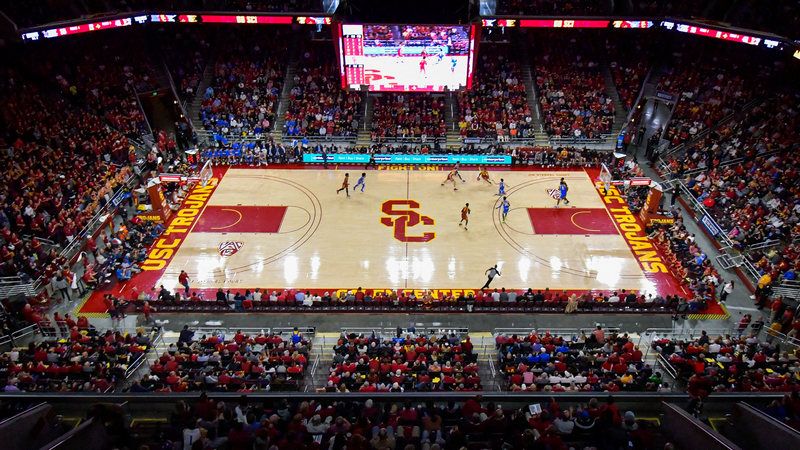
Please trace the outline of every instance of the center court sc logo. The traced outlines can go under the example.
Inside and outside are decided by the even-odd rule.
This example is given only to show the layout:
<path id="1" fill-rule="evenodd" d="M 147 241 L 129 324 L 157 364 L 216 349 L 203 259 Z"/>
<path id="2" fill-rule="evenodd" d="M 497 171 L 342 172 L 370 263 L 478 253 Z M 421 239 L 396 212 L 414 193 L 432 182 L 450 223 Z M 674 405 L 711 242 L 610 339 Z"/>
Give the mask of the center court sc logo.
<path id="1" fill-rule="evenodd" d="M 408 236 L 408 228 L 420 225 L 434 225 L 435 222 L 433 218 L 420 214 L 413 210 L 421 208 L 419 202 L 412 200 L 389 200 L 382 204 L 381 211 L 389 217 L 381 217 L 380 222 L 387 227 L 393 227 L 393 231 L 394 238 L 402 242 L 429 242 L 435 238 L 435 232 L 424 232 L 420 235 L 412 236 Z M 406 206 L 409 209 L 396 209 L 394 208 Z"/>

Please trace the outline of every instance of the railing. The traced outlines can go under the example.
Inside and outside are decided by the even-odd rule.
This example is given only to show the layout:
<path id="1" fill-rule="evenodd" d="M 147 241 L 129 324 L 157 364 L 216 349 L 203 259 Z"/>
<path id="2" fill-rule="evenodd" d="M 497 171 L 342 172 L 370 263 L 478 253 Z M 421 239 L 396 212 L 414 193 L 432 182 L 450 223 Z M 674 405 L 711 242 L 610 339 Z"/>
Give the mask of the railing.
<path id="1" fill-rule="evenodd" d="M 269 138 L 269 131 L 264 131 L 260 134 L 256 135 L 251 132 L 247 134 L 236 134 L 232 133 L 224 134 L 215 133 L 204 129 L 202 130 L 197 130 L 196 133 L 198 140 L 216 141 L 215 136 L 223 138 L 227 140 L 242 142 L 251 142 L 266 140 Z"/>
<path id="2" fill-rule="evenodd" d="M 620 327 L 607 326 L 602 323 L 596 323 L 592 326 L 577 328 L 553 328 L 549 327 L 513 328 L 495 328 L 492 335 L 496 336 L 501 335 L 510 336 L 515 334 L 519 336 L 527 336 L 531 333 L 543 334 L 548 331 L 551 335 L 560 336 L 571 336 L 576 339 L 583 333 L 587 335 L 591 334 L 599 325 L 606 334 L 621 333 Z"/>
<path id="3" fill-rule="evenodd" d="M 168 81 L 169 86 L 177 102 L 183 116 L 185 118 L 192 130 L 194 130 L 193 122 L 192 119 L 188 113 L 186 107 L 186 101 L 182 100 L 178 93 L 178 91 L 173 77 L 165 60 L 162 57 L 162 65 Z M 200 93 L 195 93 L 195 95 L 200 95 Z"/>
<path id="4" fill-rule="evenodd" d="M 342 327 L 341 332 L 346 335 L 354 334 L 359 335 L 370 336 L 374 333 L 378 339 L 390 339 L 397 336 L 397 327 L 374 328 Z M 463 327 L 451 327 L 431 326 L 422 325 L 415 328 L 414 334 L 423 334 L 435 336 L 454 333 L 460 338 L 465 337 L 469 334 L 469 328 Z M 410 333 L 407 328 L 401 328 L 400 336 L 403 336 Z"/>
<path id="5" fill-rule="evenodd" d="M 648 84 L 654 69 L 654 65 L 651 65 L 648 70 L 646 75 L 639 90 L 638 96 L 628 112 L 625 122 L 623 124 L 623 130 L 626 125 L 631 123 L 633 116 L 637 109 L 636 107 L 644 96 L 645 89 Z"/>
<path id="6" fill-rule="evenodd" d="M 552 146 L 569 146 L 591 144 L 607 144 L 614 141 L 616 139 L 616 135 L 612 134 L 602 134 L 597 138 L 576 137 L 572 136 L 568 137 L 560 136 L 549 136 L 549 139 Z"/>
<path id="7" fill-rule="evenodd" d="M 776 246 L 782 243 L 779 239 L 766 239 L 765 240 L 754 244 L 747 245 L 746 250 L 747 252 L 759 250 Z"/>
<path id="8" fill-rule="evenodd" d="M 438 139 L 443 142 L 446 141 L 446 135 L 440 136 L 428 136 L 426 135 L 423 141 L 423 136 L 383 136 L 371 137 L 371 142 L 403 143 L 414 143 L 418 144 L 425 143 L 434 143 L 436 139 Z"/>
<path id="9" fill-rule="evenodd" d="M 225 339 L 229 339 L 239 331 L 248 336 L 258 335 L 259 334 L 270 335 L 274 334 L 279 335 L 289 334 L 293 331 L 294 327 L 274 327 L 270 328 L 246 327 L 234 327 L 230 328 L 224 327 L 205 326 L 192 329 L 196 338 L 203 335 L 209 336 L 216 333 L 217 336 L 221 336 Z M 316 333 L 316 327 L 310 326 L 297 327 L 299 332 L 306 338 L 313 338 Z"/>
<path id="10" fill-rule="evenodd" d="M 149 361 L 149 355 L 153 354 L 158 359 L 157 351 L 157 347 L 159 343 L 163 344 L 163 329 L 159 327 L 155 332 L 150 334 L 150 345 L 147 351 L 139 356 L 133 363 L 129 365 L 125 372 L 124 377 L 125 379 L 129 379 L 145 362 Z"/>
<path id="11" fill-rule="evenodd" d="M 660 354 L 658 354 L 656 358 L 657 362 L 672 379 L 673 381 L 673 389 L 675 384 L 679 381 L 678 375 L 678 371 L 672 365 L 667 358 Z"/>
<path id="12" fill-rule="evenodd" d="M 15 331 L 9 336 L 4 336 L 0 338 L 0 348 L 9 345 L 13 346 L 17 340 L 21 339 L 34 334 L 40 330 L 37 324 L 32 324 Z"/>
<path id="13" fill-rule="evenodd" d="M 790 346 L 795 348 L 789 353 L 793 353 L 795 349 L 796 350 L 800 349 L 800 338 L 796 337 L 791 337 L 781 332 L 775 330 L 769 327 L 760 327 L 760 334 L 756 337 L 763 338 L 770 342 L 777 340 L 781 344 Z M 762 334 L 767 334 L 763 337 Z"/>
<path id="14" fill-rule="evenodd" d="M 22 295 L 29 297 L 36 295 L 38 285 L 36 281 L 27 281 L 18 276 L 14 276 L 10 277 L 0 277 L 0 298 L 8 298 L 17 295 Z"/>
<path id="15" fill-rule="evenodd" d="M 739 330 L 732 328 L 716 328 L 702 329 L 680 328 L 649 328 L 642 332 L 636 346 L 643 350 L 643 357 L 647 357 L 654 341 L 660 339 L 692 341 L 701 335 L 702 331 L 706 331 L 709 337 L 723 336 L 731 334 L 736 334 Z"/>
<path id="16" fill-rule="evenodd" d="M 282 136 L 284 141 L 297 139 L 298 140 L 306 139 L 311 142 L 331 142 L 335 141 L 342 142 L 342 141 L 349 142 L 355 142 L 357 139 L 357 133 L 346 135 L 327 135 L 323 136 L 319 135 L 289 135 L 284 132 Z"/>

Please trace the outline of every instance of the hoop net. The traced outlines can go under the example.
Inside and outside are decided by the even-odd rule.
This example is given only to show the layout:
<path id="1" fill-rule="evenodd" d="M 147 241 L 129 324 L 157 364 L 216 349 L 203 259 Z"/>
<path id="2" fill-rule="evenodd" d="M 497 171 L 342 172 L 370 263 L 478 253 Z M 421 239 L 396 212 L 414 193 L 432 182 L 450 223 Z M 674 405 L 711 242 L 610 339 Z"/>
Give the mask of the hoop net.
<path id="1" fill-rule="evenodd" d="M 213 170 L 211 160 L 207 160 L 199 173 L 200 180 L 202 187 L 207 186 L 211 179 L 213 175 Z"/>
<path id="2" fill-rule="evenodd" d="M 598 189 L 601 188 L 608 189 L 612 180 L 612 174 L 604 162 L 601 166 L 600 173 L 598 177 L 598 182 L 596 185 Z"/>

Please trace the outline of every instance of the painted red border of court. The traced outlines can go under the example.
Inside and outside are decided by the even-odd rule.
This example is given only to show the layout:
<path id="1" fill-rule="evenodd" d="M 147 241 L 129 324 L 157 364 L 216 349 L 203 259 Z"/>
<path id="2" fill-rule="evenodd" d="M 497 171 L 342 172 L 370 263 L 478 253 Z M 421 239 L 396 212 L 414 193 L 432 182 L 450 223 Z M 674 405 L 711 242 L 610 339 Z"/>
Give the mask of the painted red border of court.
<path id="1" fill-rule="evenodd" d="M 678 295 L 691 298 L 691 293 L 683 289 L 680 282 L 671 271 L 668 273 L 649 273 L 642 268 L 646 278 L 653 281 L 656 285 L 661 295 Z M 619 231 L 619 226 L 614 218 L 611 208 L 619 205 L 606 203 L 602 194 L 597 190 L 597 194 L 601 199 L 609 215 L 612 222 Z M 585 171 L 594 184 L 599 178 L 600 170 L 597 168 L 584 168 Z M 645 226 L 637 214 L 633 214 L 635 221 L 641 228 L 643 235 L 646 235 L 645 231 Z M 631 251 L 633 258 L 639 261 L 629 241 L 625 238 L 622 232 L 619 233 Z M 664 260 L 662 252 L 654 245 L 653 248 L 661 259 Z"/>

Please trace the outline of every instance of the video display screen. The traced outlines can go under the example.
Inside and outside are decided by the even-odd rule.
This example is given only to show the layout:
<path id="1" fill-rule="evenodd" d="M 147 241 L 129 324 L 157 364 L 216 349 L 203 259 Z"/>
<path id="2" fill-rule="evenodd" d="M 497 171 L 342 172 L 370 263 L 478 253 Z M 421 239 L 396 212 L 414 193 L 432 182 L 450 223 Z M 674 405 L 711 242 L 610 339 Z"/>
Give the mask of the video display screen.
<path id="1" fill-rule="evenodd" d="M 467 25 L 362 25 L 342 24 L 340 33 L 341 66 L 346 85 L 353 90 L 367 84 L 369 91 L 403 91 L 438 92 L 446 89 L 455 90 L 470 87 L 475 50 L 475 27 Z"/>

